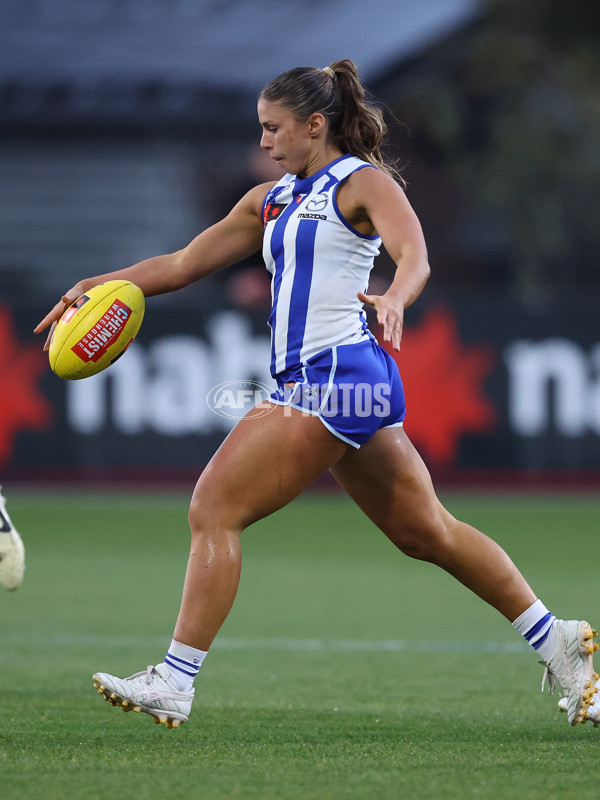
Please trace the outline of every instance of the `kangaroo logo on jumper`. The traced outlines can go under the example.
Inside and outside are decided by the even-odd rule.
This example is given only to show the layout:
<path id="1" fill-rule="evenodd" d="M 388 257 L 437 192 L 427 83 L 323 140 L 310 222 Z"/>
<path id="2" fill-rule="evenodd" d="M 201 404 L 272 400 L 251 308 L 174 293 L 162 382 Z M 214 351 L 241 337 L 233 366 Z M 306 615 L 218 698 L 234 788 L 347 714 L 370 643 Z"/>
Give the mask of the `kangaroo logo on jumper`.
<path id="1" fill-rule="evenodd" d="M 287 206 L 287 204 L 275 203 L 268 203 L 265 207 L 263 217 L 263 222 L 265 226 L 267 223 L 275 220 Z"/>
<path id="2" fill-rule="evenodd" d="M 323 193 L 319 193 L 308 202 L 306 208 L 311 211 L 319 211 L 325 208 L 328 203 L 329 199 L 327 194 Z"/>

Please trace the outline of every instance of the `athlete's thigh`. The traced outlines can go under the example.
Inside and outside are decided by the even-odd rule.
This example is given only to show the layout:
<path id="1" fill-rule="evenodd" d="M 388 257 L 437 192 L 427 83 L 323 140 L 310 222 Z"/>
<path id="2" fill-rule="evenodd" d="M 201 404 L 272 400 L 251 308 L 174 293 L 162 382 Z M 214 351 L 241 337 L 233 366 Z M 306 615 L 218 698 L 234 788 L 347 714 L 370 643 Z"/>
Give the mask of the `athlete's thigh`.
<path id="1" fill-rule="evenodd" d="M 397 539 L 400 530 L 421 530 L 432 525 L 437 526 L 448 514 L 437 498 L 428 470 L 402 427 L 382 428 L 358 450 L 348 451 L 330 470 L 337 481 L 374 523 L 393 540 Z"/>
<path id="2" fill-rule="evenodd" d="M 201 475 L 194 493 L 191 512 L 212 520 L 212 524 L 240 529 L 284 506 L 311 484 L 314 480 L 343 456 L 348 446 L 326 429 L 318 418 L 287 407 L 274 405 L 266 414 L 263 406 L 253 409 L 232 430 Z"/>

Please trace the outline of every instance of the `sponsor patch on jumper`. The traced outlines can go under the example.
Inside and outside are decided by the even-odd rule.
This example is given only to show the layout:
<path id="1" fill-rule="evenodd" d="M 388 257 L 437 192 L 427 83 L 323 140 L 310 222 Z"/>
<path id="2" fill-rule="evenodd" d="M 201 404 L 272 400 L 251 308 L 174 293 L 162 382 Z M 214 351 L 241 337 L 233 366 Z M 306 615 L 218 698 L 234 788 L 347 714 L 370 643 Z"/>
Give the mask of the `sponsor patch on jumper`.
<path id="1" fill-rule="evenodd" d="M 93 327 L 71 349 L 82 361 L 87 362 L 91 361 L 96 362 L 105 354 L 109 347 L 115 344 L 132 314 L 132 310 L 119 299 L 115 299 L 109 308 Z"/>
<path id="2" fill-rule="evenodd" d="M 277 203 L 268 203 L 265 207 L 263 217 L 263 222 L 265 226 L 267 223 L 275 220 L 287 206 L 287 204 Z"/>
<path id="3" fill-rule="evenodd" d="M 301 219 L 322 220 L 327 220 L 327 215 L 320 214 L 314 213 L 300 213 L 296 216 Z"/>

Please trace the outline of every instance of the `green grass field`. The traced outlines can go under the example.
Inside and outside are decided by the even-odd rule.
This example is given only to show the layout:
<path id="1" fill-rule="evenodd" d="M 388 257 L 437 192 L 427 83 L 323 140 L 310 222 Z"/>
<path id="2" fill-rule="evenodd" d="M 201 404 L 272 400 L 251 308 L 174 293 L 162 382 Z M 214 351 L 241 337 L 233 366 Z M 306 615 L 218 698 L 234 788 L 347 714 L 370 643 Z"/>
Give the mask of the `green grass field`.
<path id="1" fill-rule="evenodd" d="M 366 800 L 450 798 L 588 799 L 600 797 L 600 731 L 588 724 L 572 729 L 556 708 L 556 699 L 539 693 L 543 668 L 506 621 L 437 568 L 405 558 L 341 495 L 309 495 L 244 534 L 244 571 L 236 604 L 197 680 L 197 698 L 189 723 L 171 732 L 145 714 L 127 714 L 105 702 L 92 690 L 91 675 L 96 669 L 127 675 L 161 659 L 171 637 L 187 555 L 186 495 L 16 493 L 8 488 L 10 512 L 27 545 L 27 578 L 17 593 L 0 592 L 0 798 L 68 800 L 260 798 L 264 800 Z M 547 605 L 561 617 L 586 616 L 597 626 L 600 620 L 596 589 L 600 501 L 585 498 L 445 497 L 452 512 L 485 530 L 507 549 Z"/>

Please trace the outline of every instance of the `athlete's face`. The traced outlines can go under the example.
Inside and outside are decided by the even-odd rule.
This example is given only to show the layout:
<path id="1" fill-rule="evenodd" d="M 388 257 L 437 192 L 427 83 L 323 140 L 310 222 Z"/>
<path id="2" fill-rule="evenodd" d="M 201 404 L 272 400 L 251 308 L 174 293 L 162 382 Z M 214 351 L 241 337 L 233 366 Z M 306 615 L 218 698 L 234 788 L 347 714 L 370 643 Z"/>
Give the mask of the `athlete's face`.
<path id="1" fill-rule="evenodd" d="M 270 156 L 285 172 L 293 174 L 306 174 L 314 157 L 316 145 L 316 138 L 312 118 L 303 122 L 299 121 L 292 112 L 285 108 L 279 103 L 266 100 L 262 98 L 258 100 L 258 116 L 262 129 L 261 146 Z"/>

